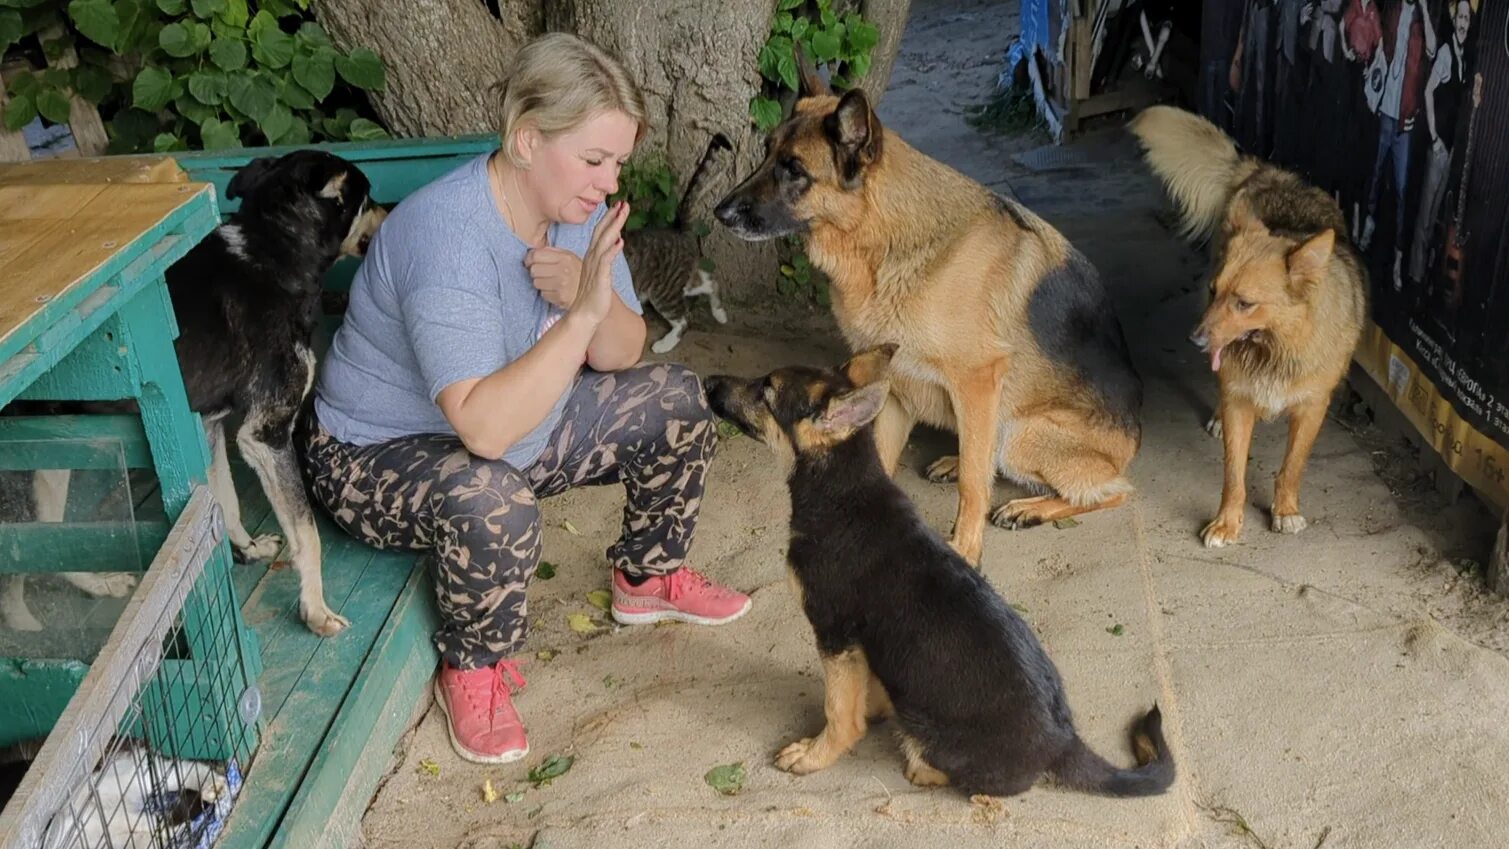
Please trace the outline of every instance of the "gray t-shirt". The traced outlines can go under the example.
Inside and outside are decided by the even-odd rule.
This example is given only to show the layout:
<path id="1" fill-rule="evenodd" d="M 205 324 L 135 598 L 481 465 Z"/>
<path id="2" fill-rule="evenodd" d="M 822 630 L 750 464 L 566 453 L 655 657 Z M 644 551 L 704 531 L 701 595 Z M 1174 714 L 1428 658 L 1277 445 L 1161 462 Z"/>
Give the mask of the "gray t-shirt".
<path id="1" fill-rule="evenodd" d="M 412 193 L 399 204 L 380 226 L 354 279 L 347 310 L 321 368 L 314 403 L 319 422 L 338 440 L 365 446 L 416 434 L 455 433 L 434 400 L 443 388 L 460 380 L 485 377 L 522 356 L 563 313 L 540 297 L 523 262 L 528 246 L 506 224 L 490 195 L 486 154 Z M 569 387 L 540 424 L 509 448 L 503 459 L 520 470 L 536 461 L 559 420 Z M 584 256 L 593 230 L 606 210 L 604 205 L 584 225 L 552 224 L 547 235 L 550 245 Z M 643 314 L 622 255 L 613 262 L 613 288 L 631 310 Z"/>

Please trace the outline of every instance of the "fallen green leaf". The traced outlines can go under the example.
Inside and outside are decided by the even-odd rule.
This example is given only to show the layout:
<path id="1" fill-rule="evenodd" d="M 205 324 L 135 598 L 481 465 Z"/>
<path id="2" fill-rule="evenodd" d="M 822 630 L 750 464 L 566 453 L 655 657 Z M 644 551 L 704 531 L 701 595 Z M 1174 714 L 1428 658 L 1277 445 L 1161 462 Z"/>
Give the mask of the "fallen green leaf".
<path id="1" fill-rule="evenodd" d="M 723 795 L 733 796 L 740 792 L 746 779 L 746 773 L 741 761 L 732 764 L 716 767 L 708 771 L 704 777 L 705 782 Z"/>
<path id="2" fill-rule="evenodd" d="M 610 674 L 604 676 L 603 683 L 606 689 L 612 689 L 617 686 L 619 682 Z"/>
<path id="3" fill-rule="evenodd" d="M 549 580 L 555 577 L 557 573 L 556 565 L 548 561 L 541 561 L 538 565 L 534 576 L 541 580 Z"/>
<path id="4" fill-rule="evenodd" d="M 1111 627 L 1106 628 L 1106 631 L 1114 636 L 1120 636 L 1124 634 L 1124 626 L 1118 623 Z"/>
<path id="5" fill-rule="evenodd" d="M 503 797 L 506 802 L 511 803 L 516 803 L 522 801 L 525 797 L 525 793 L 521 791 L 507 794 Z"/>
<path id="6" fill-rule="evenodd" d="M 538 787 L 548 786 L 552 781 L 560 777 L 570 770 L 574 762 L 574 758 L 570 756 L 551 755 L 538 766 L 530 770 L 527 779 Z"/>
<path id="7" fill-rule="evenodd" d="M 1065 518 L 1053 521 L 1054 527 L 1058 529 L 1067 529 L 1076 527 L 1080 525 L 1080 522 L 1071 517 Z"/>
<path id="8" fill-rule="evenodd" d="M 572 631 L 581 634 L 589 634 L 598 630 L 598 627 L 593 621 L 589 615 L 577 613 L 567 615 L 568 624 Z"/>
<path id="9" fill-rule="evenodd" d="M 640 743 L 631 741 L 629 744 L 629 747 L 634 750 L 640 750 L 644 748 Z"/>
<path id="10" fill-rule="evenodd" d="M 440 767 L 438 763 L 430 759 L 422 759 L 418 765 L 418 771 L 422 772 L 432 777 L 438 777 L 440 774 Z"/>
<path id="11" fill-rule="evenodd" d="M 557 650 L 549 649 L 544 649 L 537 652 L 536 655 L 537 659 L 543 662 L 548 662 L 554 659 L 558 654 Z"/>
<path id="12" fill-rule="evenodd" d="M 587 600 L 594 606 L 606 612 L 611 608 L 612 596 L 610 592 L 606 590 L 594 590 L 586 594 Z"/>
<path id="13" fill-rule="evenodd" d="M 737 425 L 726 419 L 718 419 L 717 432 L 720 437 L 726 439 L 735 438 L 741 436 L 742 432 Z"/>
<path id="14" fill-rule="evenodd" d="M 1026 606 L 1016 603 L 1011 603 L 1010 605 L 1012 609 L 1019 613 L 1024 615 L 1029 612 Z"/>

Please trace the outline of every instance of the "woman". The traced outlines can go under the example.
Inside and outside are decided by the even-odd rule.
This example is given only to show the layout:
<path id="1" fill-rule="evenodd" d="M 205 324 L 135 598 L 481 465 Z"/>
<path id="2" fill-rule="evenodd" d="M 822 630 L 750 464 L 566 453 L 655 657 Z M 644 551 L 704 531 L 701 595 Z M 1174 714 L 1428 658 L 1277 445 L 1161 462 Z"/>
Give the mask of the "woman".
<path id="1" fill-rule="evenodd" d="M 443 659 L 435 690 L 459 756 L 479 763 L 508 763 L 528 753 L 525 732 L 510 695 L 525 683 L 511 659 L 525 639 L 526 588 L 542 553 L 538 499 L 577 486 L 622 481 L 629 497 L 621 537 L 607 552 L 613 571 L 613 617 L 626 625 L 671 620 L 724 624 L 748 611 L 749 597 L 714 584 L 685 565 L 717 435 L 698 377 L 685 367 L 638 363 L 647 330 L 621 252 L 626 206 L 604 207 L 605 198 L 617 190 L 619 169 L 646 129 L 643 101 L 621 65 L 595 46 L 566 34 L 548 34 L 523 47 L 502 90 L 501 147 L 406 197 L 383 223 L 353 283 L 348 310 L 321 371 L 305 458 L 317 497 L 346 531 L 374 546 L 432 551 L 438 563 L 437 592 L 443 625 L 433 637 Z"/>

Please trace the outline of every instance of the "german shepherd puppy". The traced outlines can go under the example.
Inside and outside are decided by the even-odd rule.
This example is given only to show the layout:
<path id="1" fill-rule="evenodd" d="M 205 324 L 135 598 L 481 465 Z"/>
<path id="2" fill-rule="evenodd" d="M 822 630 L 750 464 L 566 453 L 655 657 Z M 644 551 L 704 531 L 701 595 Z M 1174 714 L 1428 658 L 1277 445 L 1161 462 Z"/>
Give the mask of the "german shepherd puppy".
<path id="1" fill-rule="evenodd" d="M 1125 474 L 1140 445 L 1141 380 L 1133 368 L 1118 320 L 1093 266 L 1044 220 L 906 144 L 882 126 L 859 89 L 835 98 L 805 59 L 801 59 L 802 99 L 770 137 L 764 163 L 717 206 L 716 217 L 743 239 L 760 240 L 801 233 L 811 260 L 832 280 L 834 316 L 851 350 L 898 342 L 889 398 L 875 428 L 881 463 L 892 473 L 915 422 L 951 429 L 959 435 L 959 455 L 938 460 L 926 472 L 935 481 L 958 479 L 959 499 L 951 544 L 969 561 L 978 565 L 995 471 L 1041 494 L 1009 501 L 990 515 L 998 527 L 1024 527 L 1121 504 L 1133 488 Z"/>
<path id="2" fill-rule="evenodd" d="M 1045 774 L 1074 789 L 1119 796 L 1161 794 L 1175 778 L 1175 766 L 1161 731 L 1161 715 L 1156 706 L 1138 722 L 1131 736 L 1140 767 L 1118 769 L 1090 750 L 1077 734 L 1058 672 L 1031 630 L 981 575 L 928 526 L 885 469 L 875 444 L 872 423 L 890 401 L 889 374 L 896 346 L 885 345 L 856 355 L 838 369 L 788 367 L 756 379 L 712 376 L 706 386 L 712 410 L 788 460 L 792 518 L 787 564 L 816 640 L 825 675 L 825 728 L 815 738 L 794 741 L 776 756 L 779 768 L 803 775 L 829 767 L 864 735 L 870 718 L 895 717 L 909 781 L 920 786 L 953 785 L 967 792 L 1003 796 L 1023 793 Z"/>
<path id="3" fill-rule="evenodd" d="M 253 538 L 244 528 L 227 457 L 225 423 L 241 418 L 234 438 L 244 460 L 255 472 L 288 541 L 289 556 L 300 578 L 300 615 L 307 627 L 323 636 L 333 636 L 348 625 L 348 620 L 328 608 L 323 595 L 320 539 L 292 442 L 294 427 L 316 377 L 313 335 L 318 321 L 324 275 L 341 256 L 361 256 L 387 213 L 370 199 L 368 178 L 351 162 L 320 150 L 300 150 L 278 157 L 254 158 L 227 183 L 226 196 L 241 199 L 241 208 L 165 272 L 179 334 L 174 346 L 191 408 L 202 416 L 211 455 L 208 477 L 237 559 L 248 561 L 270 559 L 283 547 L 283 539 L 273 533 Z M 40 470 L 34 474 L 33 489 L 38 521 L 63 521 L 70 476 L 69 470 Z M 0 621 L 21 631 L 42 629 L 24 601 L 24 576 L 0 576 Z M 88 403 L 18 402 L 5 412 L 134 412 L 135 403 Z M 135 576 L 64 573 L 68 580 L 93 595 L 128 595 Z"/>
<path id="4" fill-rule="evenodd" d="M 1271 525 L 1274 532 L 1298 533 L 1308 525 L 1299 508 L 1299 490 L 1306 462 L 1327 413 L 1331 394 L 1346 374 L 1367 314 L 1368 277 L 1364 262 L 1348 239 L 1343 213 L 1331 196 L 1294 174 L 1254 158 L 1239 155 L 1233 142 L 1219 128 L 1197 115 L 1168 106 L 1154 106 L 1140 113 L 1128 126 L 1144 147 L 1146 161 L 1166 186 L 1181 211 L 1184 234 L 1194 240 L 1210 239 L 1212 262 L 1209 305 L 1189 339 L 1209 356 L 1220 385 L 1220 407 L 1207 428 L 1224 439 L 1225 479 L 1219 513 L 1201 532 L 1205 547 L 1220 547 L 1239 539 L 1246 500 L 1245 469 L 1255 420 L 1284 415 L 1289 419 L 1289 443 L 1275 486 Z"/>

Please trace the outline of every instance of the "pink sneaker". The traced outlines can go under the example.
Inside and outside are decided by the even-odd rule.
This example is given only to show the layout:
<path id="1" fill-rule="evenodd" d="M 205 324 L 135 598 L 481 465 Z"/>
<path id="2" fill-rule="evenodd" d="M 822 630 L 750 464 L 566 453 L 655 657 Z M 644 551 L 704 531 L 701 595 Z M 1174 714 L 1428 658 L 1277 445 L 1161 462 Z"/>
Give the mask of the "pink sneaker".
<path id="1" fill-rule="evenodd" d="M 752 602 L 748 596 L 717 584 L 689 567 L 684 566 L 665 576 L 652 577 L 636 587 L 629 584 L 620 570 L 613 569 L 613 592 L 612 615 L 619 623 L 636 625 L 672 620 L 708 625 L 720 625 L 737 619 L 749 610 Z"/>
<path id="2" fill-rule="evenodd" d="M 493 764 L 517 761 L 528 753 L 529 749 L 522 721 L 512 702 L 511 693 L 523 688 L 526 683 L 515 662 L 503 660 L 494 665 L 470 670 L 458 670 L 443 662 L 435 684 L 435 698 L 448 719 L 447 726 L 453 746 L 460 757 L 471 762 Z"/>

